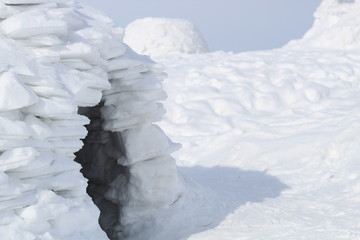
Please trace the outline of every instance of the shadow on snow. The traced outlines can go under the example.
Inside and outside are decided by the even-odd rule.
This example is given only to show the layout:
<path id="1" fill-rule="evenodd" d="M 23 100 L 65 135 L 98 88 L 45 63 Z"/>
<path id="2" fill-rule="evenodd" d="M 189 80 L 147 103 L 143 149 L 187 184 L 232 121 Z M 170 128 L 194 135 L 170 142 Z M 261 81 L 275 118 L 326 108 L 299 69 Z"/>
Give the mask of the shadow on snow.
<path id="1" fill-rule="evenodd" d="M 238 168 L 226 167 L 214 167 L 210 168 L 204 167 L 197 166 L 193 167 L 180 167 L 179 169 L 186 177 L 191 179 L 203 189 L 209 189 L 212 194 L 216 196 L 215 204 L 218 204 L 219 213 L 208 213 L 210 219 L 212 217 L 211 224 L 202 226 L 187 232 L 186 236 L 181 236 L 181 239 L 186 239 L 193 234 L 214 228 L 222 222 L 226 217 L 228 215 L 232 213 L 241 206 L 247 203 L 258 203 L 270 198 L 275 198 L 280 196 L 281 192 L 290 188 L 275 177 L 270 175 L 265 172 L 255 171 L 246 171 Z"/>

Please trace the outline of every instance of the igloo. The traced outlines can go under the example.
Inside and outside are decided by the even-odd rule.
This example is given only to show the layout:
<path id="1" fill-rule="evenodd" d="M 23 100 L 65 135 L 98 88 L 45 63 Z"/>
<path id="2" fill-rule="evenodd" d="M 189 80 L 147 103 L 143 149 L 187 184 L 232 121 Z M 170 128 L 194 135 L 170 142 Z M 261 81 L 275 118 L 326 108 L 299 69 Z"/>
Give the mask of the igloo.
<path id="1" fill-rule="evenodd" d="M 154 57 L 167 54 L 182 53 L 190 54 L 207 52 L 208 50 L 207 44 L 201 34 L 192 23 L 184 19 L 164 18 L 153 18 L 150 17 L 146 18 L 138 19 L 127 25 L 125 33 L 124 42 L 127 44 L 139 54 L 147 55 Z"/>
<path id="2" fill-rule="evenodd" d="M 142 239 L 141 234 L 151 227 L 153 215 L 162 209 L 170 208 L 182 195 L 184 191 L 174 159 L 169 155 L 180 147 L 169 139 L 160 128 L 152 123 L 161 119 L 165 111 L 159 101 L 167 97 L 161 87 L 161 80 L 166 76 L 158 65 L 146 58 L 138 56 L 122 43 L 123 31 L 108 18 L 92 9 L 73 1 L 59 0 L 0 0 L 0 7 L 0 217 L 0 235 L 2 240 L 44 240 L 59 239 L 63 240 Z"/>

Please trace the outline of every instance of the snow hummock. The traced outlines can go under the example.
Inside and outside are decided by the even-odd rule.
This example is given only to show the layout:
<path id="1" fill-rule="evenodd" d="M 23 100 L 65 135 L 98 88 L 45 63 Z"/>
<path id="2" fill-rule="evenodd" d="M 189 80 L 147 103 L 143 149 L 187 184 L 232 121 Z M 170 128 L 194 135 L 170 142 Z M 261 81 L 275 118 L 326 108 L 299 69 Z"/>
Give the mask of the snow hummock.
<path id="1" fill-rule="evenodd" d="M 123 41 L 130 46 L 135 51 L 139 54 L 152 56 L 157 56 L 166 54 L 181 53 L 190 53 L 188 54 L 208 52 L 207 44 L 200 33 L 192 23 L 184 19 L 160 18 L 145 18 L 141 19 L 138 19 L 131 23 L 126 28 L 126 33 Z"/>

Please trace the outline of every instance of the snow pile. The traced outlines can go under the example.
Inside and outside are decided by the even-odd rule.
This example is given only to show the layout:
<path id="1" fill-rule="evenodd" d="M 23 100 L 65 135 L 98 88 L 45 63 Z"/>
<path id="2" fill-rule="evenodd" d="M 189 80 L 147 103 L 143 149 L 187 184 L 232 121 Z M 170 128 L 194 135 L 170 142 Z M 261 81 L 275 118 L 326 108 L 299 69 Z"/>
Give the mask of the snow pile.
<path id="1" fill-rule="evenodd" d="M 207 44 L 199 32 L 192 23 L 186 20 L 182 19 L 158 18 L 145 18 L 136 20 L 128 25 L 126 28 L 126 33 L 123 41 L 127 44 L 139 54 L 145 55 L 149 55 L 153 57 L 167 54 L 182 53 L 200 53 L 207 52 Z"/>
<path id="2" fill-rule="evenodd" d="M 0 5 L 0 193 L 0 235 L 3 240 L 18 239 L 27 240 L 42 239 L 93 240 L 108 239 L 97 224 L 99 212 L 85 191 L 87 184 L 80 172 L 81 165 L 73 161 L 77 152 L 76 160 L 83 165 L 82 173 L 89 179 L 88 193 L 100 210 L 100 224 L 111 239 L 138 239 L 137 234 L 152 230 L 147 227 L 155 225 L 153 216 L 179 199 L 183 191 L 174 160 L 168 155 L 180 147 L 166 137 L 161 129 L 151 123 L 161 119 L 164 112 L 162 105 L 156 102 L 167 96 L 162 90 L 160 81 L 165 76 L 157 65 L 131 52 L 122 42 L 123 32 L 108 18 L 75 2 L 42 0 L 1 0 Z"/>
<path id="3" fill-rule="evenodd" d="M 305 35 L 303 39 L 290 42 L 289 47 L 300 48 L 308 47 L 312 48 L 325 49 L 360 50 L 360 27 L 358 23 L 360 22 L 360 1 L 356 0 L 324 0 L 315 13 L 315 21 L 314 25 Z"/>

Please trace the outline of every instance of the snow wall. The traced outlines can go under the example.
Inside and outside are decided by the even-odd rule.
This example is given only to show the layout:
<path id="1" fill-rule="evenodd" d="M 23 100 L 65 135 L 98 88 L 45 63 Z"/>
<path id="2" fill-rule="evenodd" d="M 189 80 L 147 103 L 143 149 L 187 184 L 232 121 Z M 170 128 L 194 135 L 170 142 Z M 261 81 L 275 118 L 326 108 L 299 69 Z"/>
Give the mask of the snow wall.
<path id="1" fill-rule="evenodd" d="M 122 43 L 123 33 L 111 20 L 95 11 L 76 2 L 60 0 L 0 0 L 0 199 L 0 235 L 2 240 L 39 240 L 63 239 L 67 240 L 142 239 L 156 225 L 153 216 L 163 209 L 168 208 L 183 195 L 183 187 L 178 175 L 174 159 L 168 155 L 180 147 L 171 142 L 159 127 L 151 123 L 161 119 L 165 111 L 159 101 L 167 97 L 161 88 L 161 81 L 165 76 L 160 67 L 149 60 L 134 53 Z"/>

